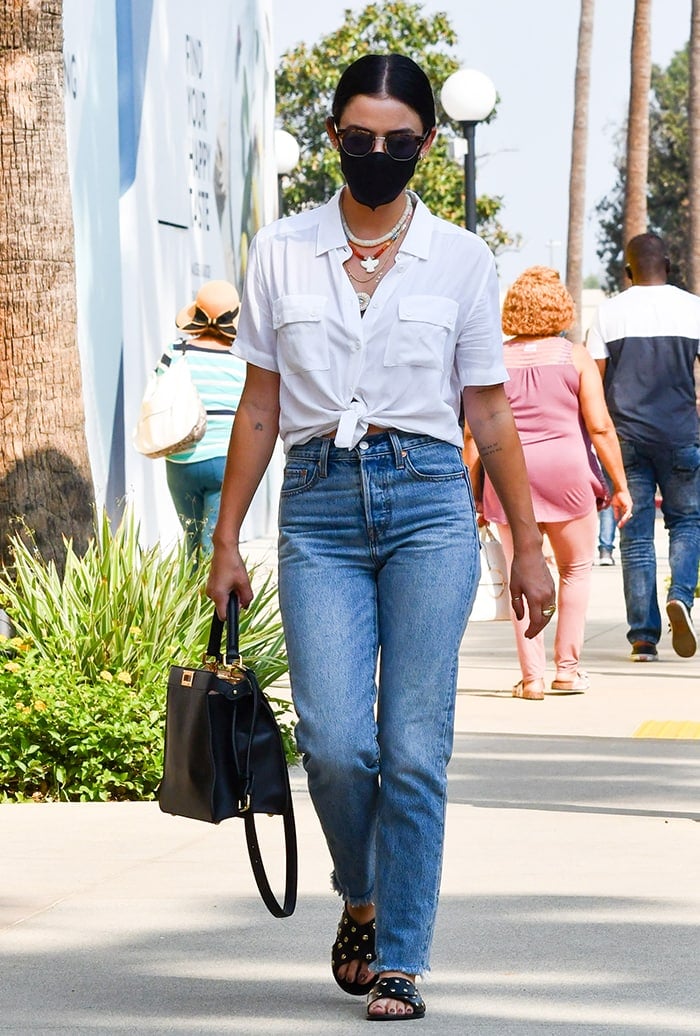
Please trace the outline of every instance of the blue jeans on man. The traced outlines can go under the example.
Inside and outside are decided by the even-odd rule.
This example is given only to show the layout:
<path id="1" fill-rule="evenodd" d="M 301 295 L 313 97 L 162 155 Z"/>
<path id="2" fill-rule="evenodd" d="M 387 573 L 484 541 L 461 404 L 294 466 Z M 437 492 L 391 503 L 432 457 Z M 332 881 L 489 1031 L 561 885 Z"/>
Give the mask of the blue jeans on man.
<path id="1" fill-rule="evenodd" d="M 600 565 L 614 565 L 613 554 L 617 525 L 613 508 L 611 505 L 599 511 L 599 534 L 598 538 L 599 560 Z M 611 497 L 613 490 L 613 484 L 606 471 L 602 469 Z"/>
<path id="2" fill-rule="evenodd" d="M 669 560 L 671 579 L 666 601 L 679 601 L 690 611 L 694 602 L 700 559 L 700 445 L 674 446 L 619 440 L 630 493 L 633 500 L 633 516 L 620 531 L 620 550 L 628 626 L 627 638 L 631 644 L 642 641 L 655 646 L 661 637 L 662 623 L 657 594 L 657 570 L 655 546 L 656 498 L 657 485 L 662 497 L 661 506 L 665 527 L 669 535 Z"/>

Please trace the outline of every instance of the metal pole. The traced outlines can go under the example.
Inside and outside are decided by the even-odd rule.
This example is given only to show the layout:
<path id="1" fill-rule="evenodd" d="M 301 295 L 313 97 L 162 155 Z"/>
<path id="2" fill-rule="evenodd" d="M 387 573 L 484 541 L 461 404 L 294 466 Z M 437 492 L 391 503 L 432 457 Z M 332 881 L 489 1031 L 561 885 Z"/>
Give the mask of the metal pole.
<path id="1" fill-rule="evenodd" d="M 476 123 L 471 121 L 461 123 L 466 142 L 467 150 L 464 159 L 465 189 L 465 225 L 468 230 L 476 232 L 476 174 L 475 151 L 475 129 Z"/>

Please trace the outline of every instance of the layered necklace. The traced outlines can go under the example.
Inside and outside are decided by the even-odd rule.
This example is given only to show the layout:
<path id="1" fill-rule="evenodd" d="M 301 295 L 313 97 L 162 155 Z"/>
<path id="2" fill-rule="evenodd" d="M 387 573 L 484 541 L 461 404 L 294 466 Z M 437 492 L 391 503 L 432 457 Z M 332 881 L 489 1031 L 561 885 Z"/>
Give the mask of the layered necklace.
<path id="1" fill-rule="evenodd" d="M 397 223 L 385 234 L 379 238 L 368 240 L 360 239 L 353 235 L 345 219 L 341 205 L 340 210 L 341 223 L 349 245 L 353 254 L 360 260 L 360 266 L 371 275 L 366 278 L 359 278 L 349 271 L 349 275 L 356 284 L 378 283 L 381 278 L 390 257 L 390 249 L 406 228 L 413 213 L 413 203 L 411 195 L 407 191 L 406 196 L 406 205 Z M 357 291 L 360 312 L 364 312 L 369 304 L 371 296 L 367 291 Z M 373 254 L 365 255 L 361 250 L 373 249 Z M 385 258 L 380 262 L 380 258 L 383 254 Z"/>

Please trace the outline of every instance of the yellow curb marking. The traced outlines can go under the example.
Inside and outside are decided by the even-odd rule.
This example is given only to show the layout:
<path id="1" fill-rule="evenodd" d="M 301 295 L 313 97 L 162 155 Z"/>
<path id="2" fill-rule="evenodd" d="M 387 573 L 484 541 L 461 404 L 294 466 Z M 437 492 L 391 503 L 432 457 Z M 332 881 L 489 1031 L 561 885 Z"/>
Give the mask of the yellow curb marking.
<path id="1" fill-rule="evenodd" d="M 648 720 L 641 724 L 634 733 L 632 737 L 641 738 L 674 739 L 700 739 L 700 722 L 688 721 L 670 721 Z"/>

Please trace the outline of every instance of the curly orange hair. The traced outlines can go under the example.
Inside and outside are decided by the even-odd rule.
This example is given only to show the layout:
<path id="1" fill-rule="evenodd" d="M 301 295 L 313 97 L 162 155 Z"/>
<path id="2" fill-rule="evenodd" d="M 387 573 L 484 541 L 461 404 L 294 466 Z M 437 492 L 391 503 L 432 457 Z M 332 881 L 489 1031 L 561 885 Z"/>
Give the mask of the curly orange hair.
<path id="1" fill-rule="evenodd" d="M 575 321 L 575 306 L 571 295 L 561 280 L 557 271 L 545 266 L 532 266 L 524 271 L 513 283 L 505 296 L 502 313 L 502 325 L 505 335 L 544 336 L 555 335 L 572 327 Z"/>

